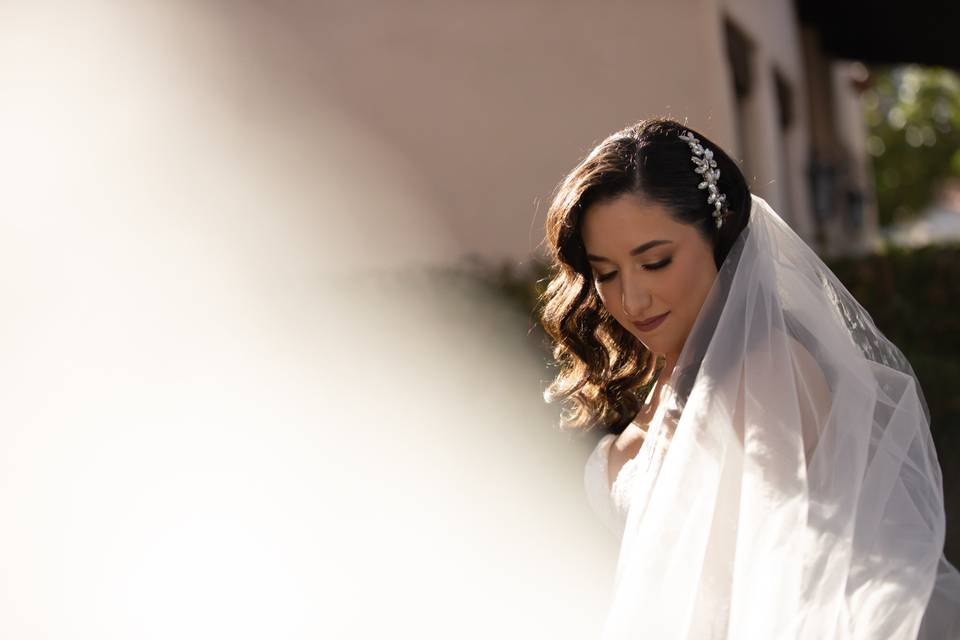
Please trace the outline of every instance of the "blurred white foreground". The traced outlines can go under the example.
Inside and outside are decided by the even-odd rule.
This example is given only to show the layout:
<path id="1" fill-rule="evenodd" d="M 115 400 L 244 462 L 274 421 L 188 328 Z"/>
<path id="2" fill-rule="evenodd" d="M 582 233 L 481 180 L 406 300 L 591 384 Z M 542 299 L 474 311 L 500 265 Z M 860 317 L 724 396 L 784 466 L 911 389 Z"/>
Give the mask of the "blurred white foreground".
<path id="1" fill-rule="evenodd" d="M 616 548 L 587 511 L 582 494 L 579 451 L 555 433 L 541 401 L 538 358 L 521 339 L 528 319 L 458 287 L 414 275 L 416 262 L 443 264 L 459 254 L 443 231 L 442 214 L 425 207 L 400 158 L 336 109 L 296 66 L 275 55 L 284 34 L 258 30 L 231 7 L 201 2 L 29 2 L 0 8 L 0 293 L 0 637 L 15 639 L 492 637 L 588 638 L 599 628 Z"/>

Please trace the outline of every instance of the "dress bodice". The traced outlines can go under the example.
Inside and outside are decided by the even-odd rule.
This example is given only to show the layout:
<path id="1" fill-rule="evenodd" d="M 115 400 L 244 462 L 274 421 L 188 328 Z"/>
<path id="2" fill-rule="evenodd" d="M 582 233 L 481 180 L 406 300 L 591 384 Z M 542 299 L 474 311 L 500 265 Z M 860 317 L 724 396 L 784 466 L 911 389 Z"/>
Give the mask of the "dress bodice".
<path id="1" fill-rule="evenodd" d="M 610 530 L 618 536 L 622 534 L 626 521 L 627 512 L 630 504 L 630 492 L 634 485 L 633 481 L 637 471 L 640 454 L 626 461 L 611 486 L 608 477 L 608 462 L 610 449 L 617 435 L 610 433 L 601 438 L 587 460 L 584 472 L 584 482 L 588 500 L 591 507 Z"/>

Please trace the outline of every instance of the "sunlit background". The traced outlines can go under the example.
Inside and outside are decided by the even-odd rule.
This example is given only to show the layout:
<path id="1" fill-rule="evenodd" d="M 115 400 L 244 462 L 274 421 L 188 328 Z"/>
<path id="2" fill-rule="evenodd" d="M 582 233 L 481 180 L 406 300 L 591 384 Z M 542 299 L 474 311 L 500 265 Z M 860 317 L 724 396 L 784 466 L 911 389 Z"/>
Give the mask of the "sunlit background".
<path id="1" fill-rule="evenodd" d="M 650 115 L 674 115 L 703 131 L 736 156 L 751 184 L 832 266 L 916 367 L 931 408 L 949 502 L 948 557 L 957 555 L 960 425 L 960 331 L 953 303 L 960 292 L 960 186 L 960 59 L 940 28 L 958 10 L 931 2 L 897 21 L 909 37 L 887 38 L 893 19 L 872 5 L 750 0 L 613 2 L 422 3 L 192 0 L 35 0 L 0 4 L 0 177 L 0 638 L 150 638 L 595 637 L 603 620 L 618 548 L 585 501 L 582 464 L 599 434 L 564 434 L 541 393 L 554 372 L 536 318 L 536 297 L 543 283 L 543 221 L 553 187 L 607 133 Z"/>

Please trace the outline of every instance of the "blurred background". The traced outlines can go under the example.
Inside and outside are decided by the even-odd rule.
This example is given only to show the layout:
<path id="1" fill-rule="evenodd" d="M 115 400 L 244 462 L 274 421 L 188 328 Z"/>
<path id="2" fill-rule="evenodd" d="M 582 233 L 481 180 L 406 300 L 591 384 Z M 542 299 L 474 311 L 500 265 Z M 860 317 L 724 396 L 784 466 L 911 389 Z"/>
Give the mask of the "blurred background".
<path id="1" fill-rule="evenodd" d="M 906 7 L 859 1 L 701 0 L 459 2 L 359 0 L 17 0 L 0 3 L 0 349 L 0 636 L 15 638 L 374 637 L 386 633 L 432 637 L 592 637 L 603 620 L 618 548 L 586 503 L 582 468 L 598 434 L 563 433 L 541 394 L 555 372 L 536 316 L 545 270 L 542 227 L 553 188 L 608 133 L 651 115 L 671 115 L 706 133 L 739 161 L 749 182 L 827 262 L 914 366 L 929 405 L 948 500 L 947 557 L 960 561 L 960 318 L 953 305 L 960 295 L 960 53 L 955 44 L 956 2 L 917 0 Z"/>

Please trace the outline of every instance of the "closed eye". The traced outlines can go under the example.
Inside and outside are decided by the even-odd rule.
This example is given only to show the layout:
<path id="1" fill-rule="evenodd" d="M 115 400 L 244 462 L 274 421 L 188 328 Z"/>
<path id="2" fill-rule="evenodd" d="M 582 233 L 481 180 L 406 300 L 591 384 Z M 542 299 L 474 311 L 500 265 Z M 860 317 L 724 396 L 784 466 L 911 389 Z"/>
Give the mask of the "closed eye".
<path id="1" fill-rule="evenodd" d="M 667 258 L 661 261 L 648 265 L 643 265 L 645 269 L 650 270 L 657 270 L 665 267 L 671 263 L 672 258 Z"/>
<path id="2" fill-rule="evenodd" d="M 671 263 L 672 258 L 667 258 L 658 262 L 647 265 L 642 265 L 645 270 L 657 270 L 665 267 Z M 616 275 L 616 270 L 605 274 L 597 274 L 596 281 L 600 283 L 608 281 Z"/>

